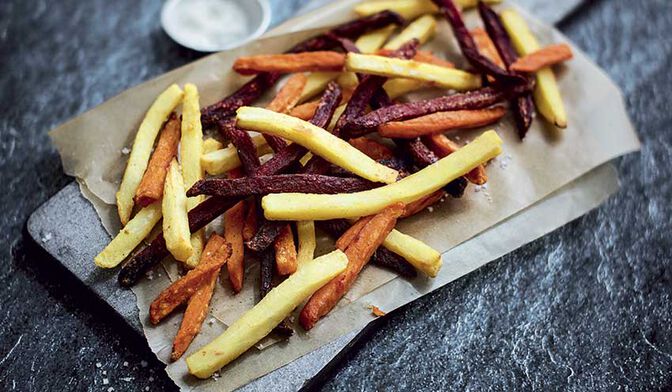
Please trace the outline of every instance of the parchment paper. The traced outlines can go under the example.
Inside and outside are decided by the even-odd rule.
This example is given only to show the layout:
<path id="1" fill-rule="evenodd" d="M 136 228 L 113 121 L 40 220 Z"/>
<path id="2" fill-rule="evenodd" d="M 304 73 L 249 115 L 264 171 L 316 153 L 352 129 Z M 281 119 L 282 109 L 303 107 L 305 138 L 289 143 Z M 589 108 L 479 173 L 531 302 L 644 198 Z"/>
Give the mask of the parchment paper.
<path id="1" fill-rule="evenodd" d="M 223 370 L 220 381 L 197 381 L 187 375 L 183 359 L 167 367 L 168 374 L 182 387 L 209 390 L 232 390 L 372 320 L 365 304 L 372 303 L 388 311 L 406 303 L 465 274 L 508 251 L 535 238 L 535 226 L 546 227 L 553 222 L 567 223 L 576 211 L 586 211 L 603 200 L 604 192 L 587 192 L 588 196 L 565 201 L 566 210 L 548 208 L 533 221 L 517 220 L 526 230 L 510 234 L 510 241 L 501 246 L 480 247 L 482 241 L 473 241 L 457 246 L 489 228 L 497 227 L 497 233 L 506 234 L 509 225 L 499 223 L 529 207 L 609 160 L 639 148 L 639 143 L 625 112 L 619 89 L 575 47 L 575 58 L 559 72 L 558 79 L 569 117 L 569 128 L 558 132 L 537 118 L 524 143 L 518 141 L 510 116 L 494 127 L 504 140 L 504 153 L 488 166 L 488 187 L 470 187 L 464 198 L 448 201 L 399 225 L 400 230 L 425 241 L 444 254 L 444 266 L 438 277 L 432 280 L 421 277 L 409 282 L 372 266 L 365 269 L 352 290 L 333 312 L 308 333 L 300 331 L 287 342 L 271 346 L 271 339 L 259 347 L 270 347 L 263 351 L 253 349 Z M 264 39 L 236 50 L 210 56 L 129 90 L 51 132 L 51 136 L 61 155 L 66 173 L 77 177 L 85 195 L 92 201 L 108 231 L 115 232 L 116 212 L 112 203 L 127 158 L 121 151 L 129 145 L 146 110 L 156 96 L 171 83 L 196 83 L 201 91 L 202 104 L 211 104 L 246 81 L 229 70 L 233 60 L 240 55 L 259 53 L 277 53 L 316 32 L 303 32 Z M 223 322 L 208 319 L 187 355 L 221 333 L 227 324 L 251 307 L 256 299 L 255 271 L 248 271 L 246 291 L 233 298 L 227 283 L 217 287 L 211 313 Z M 176 314 L 156 328 L 147 323 L 148 304 L 168 282 L 165 271 L 158 268 L 153 279 L 142 282 L 135 288 L 141 317 L 150 346 L 160 359 L 166 362 L 181 315 Z M 353 18 L 349 10 L 356 0 L 337 3 L 302 17 L 295 26 L 312 27 L 341 22 Z M 428 48 L 460 64 L 459 52 L 446 23 L 441 21 L 437 36 Z M 528 17 L 528 22 L 542 43 L 567 41 L 559 32 Z M 466 142 L 482 131 L 459 133 L 460 140 Z M 467 15 L 467 23 L 475 27 L 478 17 L 472 12 Z M 471 253 L 459 253 L 458 249 L 468 249 Z"/>

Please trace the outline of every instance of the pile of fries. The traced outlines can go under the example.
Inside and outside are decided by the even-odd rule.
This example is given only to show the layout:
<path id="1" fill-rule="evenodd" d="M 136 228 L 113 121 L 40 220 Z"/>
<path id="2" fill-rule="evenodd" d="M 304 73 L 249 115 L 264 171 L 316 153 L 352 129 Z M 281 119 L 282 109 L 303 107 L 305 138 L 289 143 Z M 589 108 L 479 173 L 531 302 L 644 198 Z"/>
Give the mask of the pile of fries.
<path id="1" fill-rule="evenodd" d="M 156 324 L 182 304 L 187 304 L 173 347 L 172 360 L 180 359 L 200 329 L 221 270 L 226 269 L 233 294 L 240 292 L 245 280 L 245 253 L 261 264 L 260 301 L 216 339 L 186 359 L 191 374 L 204 379 L 239 356 L 272 331 L 283 337 L 294 333 L 289 315 L 304 302 L 298 322 L 307 331 L 336 306 L 369 262 L 411 278 L 419 272 L 434 278 L 441 267 L 441 254 L 419 240 L 395 230 L 396 223 L 450 197 L 461 197 L 469 183 L 480 185 L 487 183 L 486 164 L 500 153 L 502 141 L 494 131 L 486 131 L 462 147 L 443 133 L 491 125 L 512 111 L 521 140 L 529 129 L 535 108 L 547 122 L 561 128 L 568 124 L 552 67 L 573 56 L 567 45 L 552 45 L 541 49 L 523 19 L 511 9 L 498 14 L 483 2 L 443 0 L 364 1 L 354 9 L 361 17 L 296 45 L 285 53 L 237 58 L 232 68 L 241 75 L 256 75 L 232 95 L 201 109 L 196 85 L 171 86 L 157 97 L 140 125 L 117 196 L 118 213 L 124 228 L 94 260 L 99 267 L 112 268 L 122 264 L 118 283 L 126 287 L 136 284 L 148 270 L 169 255 L 183 264 L 189 272 L 169 286 L 150 305 L 150 322 Z M 446 16 L 469 68 L 460 70 L 437 54 L 420 49 L 435 33 L 438 13 Z M 315 259 L 316 226 L 336 238 L 334 251 Z M 459 7 L 477 6 L 485 29 L 466 30 Z M 442 88 L 443 96 L 419 101 L 404 101 L 404 94 L 426 88 Z M 280 81 L 283 74 L 289 74 L 271 102 L 265 108 L 249 106 Z M 223 224 L 206 237 L 205 226 L 223 214 Z M 129 257 L 144 239 L 150 243 Z M 204 129 L 215 135 L 204 140 Z M 160 220 L 162 230 L 151 235 Z"/>

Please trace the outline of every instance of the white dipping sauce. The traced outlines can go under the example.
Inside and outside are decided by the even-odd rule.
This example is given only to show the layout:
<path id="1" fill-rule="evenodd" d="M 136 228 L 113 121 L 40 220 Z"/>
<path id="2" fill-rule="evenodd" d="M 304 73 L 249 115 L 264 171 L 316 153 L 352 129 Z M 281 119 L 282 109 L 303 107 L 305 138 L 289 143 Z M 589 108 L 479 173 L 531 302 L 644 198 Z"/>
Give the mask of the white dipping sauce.
<path id="1" fill-rule="evenodd" d="M 166 16 L 165 23 L 169 24 L 173 33 L 179 37 L 179 41 L 189 43 L 192 47 L 216 49 L 226 47 L 231 43 L 243 41 L 251 35 L 255 26 L 250 26 L 249 18 L 240 4 L 240 0 L 184 0 L 176 2 L 172 10 Z"/>

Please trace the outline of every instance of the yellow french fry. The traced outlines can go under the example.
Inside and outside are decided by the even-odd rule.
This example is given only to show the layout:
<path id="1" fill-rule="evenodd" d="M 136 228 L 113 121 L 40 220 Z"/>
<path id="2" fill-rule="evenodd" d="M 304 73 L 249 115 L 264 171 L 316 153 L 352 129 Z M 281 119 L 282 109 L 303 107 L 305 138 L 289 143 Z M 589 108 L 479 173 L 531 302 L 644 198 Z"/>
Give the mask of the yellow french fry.
<path id="1" fill-rule="evenodd" d="M 560 128 L 566 128 L 567 124 L 567 117 L 564 104 L 553 71 L 550 67 L 546 67 L 535 73 L 536 83 L 533 95 L 534 101 L 537 108 L 540 113 L 546 120 Z M 506 10 L 501 13 L 501 18 L 506 30 L 510 36 L 514 47 L 520 56 L 525 56 L 540 49 L 540 45 L 529 29 L 527 24 L 523 18 L 514 10 Z"/>
<path id="2" fill-rule="evenodd" d="M 184 86 L 184 95 L 182 113 L 182 120 L 181 127 L 182 131 L 180 143 L 180 156 L 183 178 L 185 189 L 189 189 L 195 182 L 203 178 L 204 174 L 201 164 L 201 159 L 203 151 L 203 134 L 201 122 L 201 115 L 198 90 L 196 86 L 189 83 Z M 184 263 L 189 267 L 195 267 L 199 263 L 202 251 L 205 244 L 205 237 L 204 230 L 200 230 L 192 234 L 190 240 L 192 247 L 192 253 Z M 193 208 L 204 200 L 204 196 L 187 197 L 187 211 Z"/>
<path id="3" fill-rule="evenodd" d="M 287 115 L 273 112 L 265 109 L 254 107 L 242 107 L 237 110 L 237 125 L 242 128 L 281 137 L 304 146 L 314 154 L 319 156 L 332 163 L 364 178 L 376 182 L 391 183 L 395 182 L 398 176 L 398 172 L 373 160 L 355 148 L 346 141 L 335 136 L 329 132 L 306 121 Z"/>
<path id="4" fill-rule="evenodd" d="M 383 243 L 384 247 L 404 258 L 417 269 L 430 277 L 436 277 L 442 265 L 442 262 L 440 253 L 423 242 L 413 237 L 400 232 L 397 230 L 392 230 L 388 235 Z"/>
<path id="5" fill-rule="evenodd" d="M 341 250 L 336 250 L 306 264 L 284 281 L 274 288 L 251 309 L 233 323 L 217 338 L 188 357 L 186 361 L 190 373 L 199 378 L 208 378 L 216 371 L 234 360 L 267 335 L 302 302 L 325 284 L 346 270 L 348 262 L 347 256 Z"/>
<path id="6" fill-rule="evenodd" d="M 134 198 L 137 188 L 141 181 L 148 164 L 155 140 L 163 124 L 171 113 L 180 103 L 183 97 L 183 91 L 174 83 L 160 94 L 150 107 L 140 125 L 133 144 L 128 161 L 116 198 L 118 212 L 122 225 L 126 225 L 130 219 L 134 204 Z"/>
<path id="7" fill-rule="evenodd" d="M 297 228 L 298 240 L 297 266 L 298 270 L 313 260 L 316 247 L 316 238 L 314 221 L 298 221 L 296 224 Z"/>
<path id="8" fill-rule="evenodd" d="M 366 1 L 359 4 L 354 7 L 354 12 L 361 16 L 371 15 L 382 11 L 389 10 L 397 13 L 407 20 L 411 20 L 416 18 L 421 15 L 425 14 L 438 13 L 439 11 L 438 7 L 430 0 L 383 0 L 381 1 Z"/>
<path id="9" fill-rule="evenodd" d="M 163 232 L 166 243 L 166 247 L 176 260 L 185 261 L 190 257 L 193 251 L 187 213 L 187 201 L 186 192 L 179 166 L 176 160 L 172 160 L 166 178 L 164 188 L 164 193 L 162 201 L 163 225 Z"/>
<path id="10" fill-rule="evenodd" d="M 375 214 L 392 204 L 399 202 L 406 204 L 412 202 L 432 193 L 459 177 L 500 154 L 502 150 L 502 140 L 494 130 L 485 132 L 470 143 L 451 154 L 417 172 L 394 183 L 367 191 L 345 194 L 322 195 L 297 193 L 270 194 L 262 197 L 262 207 L 266 218 L 270 220 L 325 220 L 341 218 L 356 218 Z"/>
<path id="11" fill-rule="evenodd" d="M 152 231 L 153 227 L 158 223 L 162 216 L 161 203 L 155 202 L 139 211 L 120 231 L 113 239 L 94 259 L 95 264 L 102 268 L 113 268 L 120 264 Z"/>
<path id="12" fill-rule="evenodd" d="M 365 34 L 359 37 L 355 42 L 355 44 L 359 50 L 363 53 L 374 53 L 381 48 L 391 35 L 397 27 L 394 25 L 390 25 L 379 29 L 375 30 Z"/>
<path id="13" fill-rule="evenodd" d="M 236 149 L 233 145 L 228 147 L 206 153 L 201 156 L 201 164 L 207 173 L 213 175 L 221 175 L 241 166 L 241 163 Z M 262 156 L 272 152 L 272 150 L 261 135 L 257 135 L 252 137 L 253 142 L 256 147 L 258 156 Z"/>
<path id="14" fill-rule="evenodd" d="M 423 15 L 411 23 L 398 35 L 389 41 L 384 47 L 385 49 L 396 50 L 409 41 L 413 39 L 418 39 L 421 45 L 425 43 L 435 34 L 437 21 L 433 15 Z"/>
<path id="15" fill-rule="evenodd" d="M 384 83 L 383 87 L 386 92 L 391 99 L 395 99 L 406 94 L 423 88 L 427 86 L 427 84 L 421 81 L 410 79 L 398 78 L 394 78 L 389 80 Z"/>
<path id="16" fill-rule="evenodd" d="M 300 97 L 298 103 L 302 103 L 306 101 L 315 96 L 324 90 L 329 83 L 337 78 L 340 74 L 340 72 L 313 72 L 308 75 L 307 80 Z"/>
<path id="17" fill-rule="evenodd" d="M 464 71 L 411 60 L 392 58 L 382 56 L 348 53 L 346 60 L 346 69 L 350 71 L 389 77 L 398 77 L 428 82 L 446 88 L 462 91 L 475 89 L 481 87 L 481 79 L 480 75 L 472 74 Z"/>

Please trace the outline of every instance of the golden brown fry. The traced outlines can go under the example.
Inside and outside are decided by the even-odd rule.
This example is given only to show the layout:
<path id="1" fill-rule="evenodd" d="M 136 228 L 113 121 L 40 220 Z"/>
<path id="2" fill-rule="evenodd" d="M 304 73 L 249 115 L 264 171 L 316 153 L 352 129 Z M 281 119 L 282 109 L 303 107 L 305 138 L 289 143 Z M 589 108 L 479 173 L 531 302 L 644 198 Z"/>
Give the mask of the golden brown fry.
<path id="1" fill-rule="evenodd" d="M 361 218 L 354 223 L 349 229 L 338 238 L 335 244 L 336 248 L 345 251 L 352 242 L 360 233 L 365 226 L 372 220 L 375 215 L 370 216 Z"/>
<path id="2" fill-rule="evenodd" d="M 423 198 L 410 203 L 406 204 L 404 212 L 400 218 L 404 218 L 412 216 L 422 211 L 428 207 L 433 205 L 441 200 L 446 194 L 446 192 L 442 190 L 439 190 Z"/>
<path id="3" fill-rule="evenodd" d="M 394 157 L 394 154 L 391 148 L 376 141 L 365 137 L 361 137 L 357 138 L 349 139 L 349 143 L 362 152 L 371 158 L 377 160 L 390 159 Z"/>
<path id="4" fill-rule="evenodd" d="M 570 45 L 564 44 L 560 44 L 550 45 L 529 54 L 516 60 L 510 67 L 511 70 L 520 72 L 533 73 L 538 71 L 546 67 L 555 65 L 573 58 L 573 54 Z"/>
<path id="5" fill-rule="evenodd" d="M 342 71 L 345 61 L 345 55 L 334 51 L 317 51 L 313 52 L 307 52 L 287 54 L 261 55 L 237 58 L 232 68 L 237 72 L 244 75 L 249 75 L 264 72 L 290 73 L 312 71 Z"/>
<path id="6" fill-rule="evenodd" d="M 405 138 L 409 139 L 429 134 L 439 133 L 458 129 L 475 128 L 491 124 L 501 119 L 506 113 L 506 108 L 502 106 L 498 106 L 487 109 L 471 110 L 464 110 L 445 112 L 439 112 L 404 121 L 390 122 L 379 127 L 378 131 L 381 136 L 393 138 Z"/>
<path id="7" fill-rule="evenodd" d="M 135 196 L 135 203 L 143 207 L 145 207 L 161 199 L 162 195 L 167 171 L 171 161 L 176 156 L 178 146 L 180 139 L 180 122 L 175 113 L 172 113 L 163 128 L 156 146 L 148 164 L 148 166 L 137 189 Z"/>
<path id="8" fill-rule="evenodd" d="M 482 55 L 486 57 L 492 61 L 500 67 L 506 69 L 504 64 L 494 44 L 485 30 L 481 28 L 476 28 L 470 31 L 470 32 L 479 51 Z"/>
<path id="9" fill-rule="evenodd" d="M 224 265 L 230 257 L 232 252 L 231 246 L 220 236 L 213 234 L 204 250 L 201 262 L 196 268 L 188 272 L 185 276 L 174 282 L 160 293 L 158 297 L 150 304 L 150 322 L 156 324 L 161 321 L 164 317 L 170 313 L 178 306 L 187 300 L 209 279 L 212 274 L 216 275 L 218 270 Z"/>
<path id="10" fill-rule="evenodd" d="M 278 275 L 283 276 L 290 275 L 296 271 L 297 267 L 297 252 L 292 231 L 290 225 L 286 224 L 274 242 L 276 268 Z"/>
<path id="11" fill-rule="evenodd" d="M 349 245 L 345 251 L 348 258 L 348 265 L 345 271 L 325 285 L 312 295 L 300 313 L 300 322 L 303 328 L 307 330 L 311 329 L 319 319 L 326 315 L 337 303 L 351 287 L 361 270 L 394 227 L 399 216 L 403 213 L 404 207 L 403 203 L 395 203 L 374 216 L 362 229 Z"/>
<path id="12" fill-rule="evenodd" d="M 191 241 L 191 235 L 189 226 L 186 191 L 178 163 L 173 159 L 168 170 L 164 187 L 164 193 L 162 201 L 163 227 L 163 233 L 167 248 L 176 260 L 185 262 L 190 257 L 194 251 Z"/>
<path id="13" fill-rule="evenodd" d="M 308 79 L 306 75 L 302 73 L 298 73 L 291 76 L 277 94 L 267 107 L 270 110 L 281 113 L 287 113 L 298 103 L 304 88 Z"/>
<path id="14" fill-rule="evenodd" d="M 245 214 L 245 202 L 241 201 L 224 214 L 224 237 L 229 244 L 231 244 L 232 250 L 232 255 L 227 264 L 229 279 L 234 293 L 238 293 L 242 289 L 244 276 L 244 253 L 243 230 Z"/>
<path id="15" fill-rule="evenodd" d="M 226 244 L 221 237 L 213 233 L 207 243 L 200 263 L 209 263 L 213 265 L 219 265 L 205 280 L 197 291 L 190 298 L 179 329 L 174 339 L 171 360 L 175 361 L 181 357 L 187 349 L 194 338 L 199 333 L 203 321 L 206 317 L 217 279 L 218 273 L 221 268 L 221 261 L 215 258 L 223 256 L 217 251 Z"/>
<path id="16" fill-rule="evenodd" d="M 250 241 L 255 235 L 258 229 L 258 223 L 257 204 L 255 199 L 251 199 L 246 201 L 246 207 L 247 213 L 245 217 L 242 234 L 244 241 Z"/>
<path id="17" fill-rule="evenodd" d="M 423 140 L 428 147 L 440 158 L 444 157 L 458 150 L 461 147 L 442 134 L 434 134 L 423 137 Z M 484 165 L 479 165 L 464 176 L 470 182 L 477 185 L 484 185 L 487 181 L 487 174 Z"/>
<path id="18" fill-rule="evenodd" d="M 376 306 L 372 305 L 370 305 L 369 308 L 371 311 L 372 315 L 373 315 L 376 317 L 381 317 L 386 315 L 386 313 Z"/>

